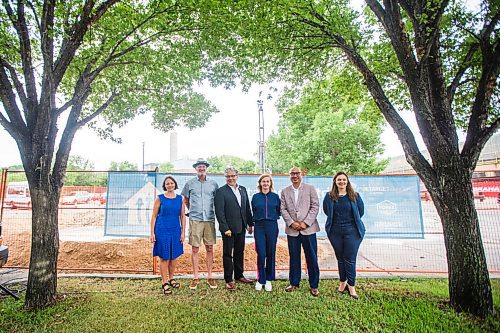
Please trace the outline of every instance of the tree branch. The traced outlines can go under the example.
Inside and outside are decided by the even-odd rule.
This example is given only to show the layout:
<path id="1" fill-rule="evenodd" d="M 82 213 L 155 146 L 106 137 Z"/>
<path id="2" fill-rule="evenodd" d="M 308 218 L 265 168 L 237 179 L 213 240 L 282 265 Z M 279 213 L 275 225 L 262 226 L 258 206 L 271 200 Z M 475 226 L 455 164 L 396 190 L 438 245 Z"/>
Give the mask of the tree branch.
<path id="1" fill-rule="evenodd" d="M 340 36 L 332 33 L 322 24 L 310 20 L 297 13 L 292 13 L 302 22 L 318 29 L 331 39 L 335 46 L 340 48 L 344 53 L 352 64 L 358 69 L 365 79 L 367 86 L 377 105 L 387 121 L 394 130 L 403 146 L 407 160 L 413 168 L 419 172 L 424 173 L 431 179 L 436 179 L 434 172 L 429 163 L 420 152 L 417 145 L 413 134 L 407 125 L 394 108 L 385 94 L 378 80 L 362 58 L 352 47 L 348 46 L 344 39 Z M 378 2 L 370 1 L 373 7 L 381 13 L 381 8 Z M 327 22 L 320 19 L 323 22 Z"/>
<path id="2" fill-rule="evenodd" d="M 0 125 L 18 142 L 19 142 L 21 137 L 20 134 L 20 133 L 10 121 L 6 118 L 4 116 L 1 112 L 0 115 Z"/>
<path id="3" fill-rule="evenodd" d="M 438 42 L 439 30 L 440 28 L 439 23 L 444 13 L 445 9 L 449 5 L 449 0 L 443 0 L 437 10 L 436 14 L 433 18 L 432 22 L 428 24 L 424 24 L 420 29 L 422 34 L 427 35 L 430 28 L 431 32 L 429 37 L 424 39 L 426 42 L 425 49 L 420 60 L 421 66 L 429 56 L 433 47 Z M 430 15 L 433 11 L 433 10 L 429 10 L 426 12 Z"/>
<path id="4" fill-rule="evenodd" d="M 390 40 L 402 69 L 407 79 L 407 82 L 418 82 L 417 71 L 417 64 L 412 47 L 409 41 L 409 38 L 404 30 L 404 26 L 399 9 L 395 3 L 395 1 L 388 0 L 384 1 L 386 5 L 384 9 L 377 0 L 366 0 L 367 4 L 377 17 L 379 21 L 382 25 Z"/>
<path id="5" fill-rule="evenodd" d="M 72 143 L 77 130 L 78 130 L 77 122 L 77 118 L 81 111 L 83 104 L 78 100 L 73 107 L 68 117 L 68 119 L 60 140 L 53 168 L 52 176 L 54 183 L 54 185 L 60 188 L 63 186 L 64 181 L 64 177 L 68 159 L 70 152 Z"/>
<path id="6" fill-rule="evenodd" d="M 448 98 L 450 105 L 452 104 L 455 96 L 456 90 L 461 84 L 460 81 L 468 68 L 470 68 L 470 63 L 475 53 L 479 48 L 479 43 L 473 43 L 470 47 L 467 53 L 462 62 L 459 66 L 458 70 L 449 86 L 448 85 L 447 92 Z"/>
<path id="7" fill-rule="evenodd" d="M 74 105 L 74 99 L 72 98 L 63 105 L 56 110 L 56 112 L 58 115 L 65 111 L 66 110 Z"/>
<path id="8" fill-rule="evenodd" d="M 28 108 L 28 101 L 22 84 L 17 75 L 15 68 L 11 65 L 4 59 L 0 57 L 0 65 L 8 70 L 12 81 L 13 81 L 17 94 L 22 105 L 25 112 Z"/>
<path id="9" fill-rule="evenodd" d="M 489 138 L 498 127 L 499 122 L 499 118 L 493 119 L 493 123 L 489 128 L 487 127 L 488 117 L 488 109 L 490 104 L 491 98 L 496 86 L 500 70 L 500 45 L 498 39 L 495 42 L 495 49 L 491 51 L 492 45 L 484 45 L 486 41 L 481 44 L 483 58 L 482 61 L 482 73 L 476 90 L 475 99 L 473 104 L 468 127 L 466 141 L 462 150 L 462 158 L 468 162 L 469 166 L 474 167 L 479 157 L 480 152 Z"/>
<path id="10" fill-rule="evenodd" d="M 368 67 L 360 55 L 346 45 L 343 45 L 343 49 L 351 63 L 358 69 L 365 79 L 367 87 L 377 105 L 387 121 L 395 131 L 404 149 L 407 161 L 417 172 L 424 173 L 432 179 L 436 179 L 434 172 L 430 164 L 423 156 L 419 150 L 413 134 L 408 126 L 400 116 L 384 92 L 380 83 L 372 71 Z"/>
<path id="11" fill-rule="evenodd" d="M 105 103 L 104 103 L 95 111 L 86 117 L 76 123 L 78 127 L 82 127 L 83 126 L 106 110 L 109 105 L 111 104 L 115 97 L 116 97 L 120 94 L 119 93 L 113 92 L 110 96 Z"/>
<path id="12" fill-rule="evenodd" d="M 42 29 L 41 27 L 41 23 L 38 17 L 36 9 L 35 10 L 34 6 L 31 1 L 27 0 L 25 0 L 28 5 L 28 6 L 31 10 L 34 16 L 34 18 L 37 24 L 38 31 L 41 33 Z"/>
<path id="13" fill-rule="evenodd" d="M 3 65 L 0 71 L 0 98 L 4 107 L 5 111 L 10 119 L 10 123 L 6 118 L 5 121 L 6 129 L 10 128 L 9 134 L 13 130 L 14 130 L 25 135 L 27 130 L 26 125 L 23 119 L 20 111 L 16 102 L 16 98 L 13 92 L 13 88 L 11 84 L 7 74 Z"/>
<path id="14" fill-rule="evenodd" d="M 478 134 L 474 136 L 469 136 L 469 132 L 468 134 L 461 153 L 461 157 L 469 168 L 474 169 L 477 162 L 479 158 L 481 152 L 487 142 L 491 137 L 500 127 L 500 118 L 497 118 L 490 126 L 484 129 Z"/>
<path id="15" fill-rule="evenodd" d="M 82 12 L 81 19 L 73 25 L 70 31 L 69 37 L 63 40 L 59 54 L 54 66 L 54 85 L 57 87 L 61 81 L 67 68 L 73 59 L 77 49 L 81 44 L 86 33 L 89 27 L 99 19 L 110 8 L 120 0 L 108 0 L 97 7 L 93 16 L 90 16 L 94 7 L 94 0 L 86 0 Z"/>
<path id="16" fill-rule="evenodd" d="M 56 104 L 54 100 L 56 88 L 53 83 L 53 58 L 54 52 L 53 41 L 54 17 L 55 1 L 44 1 L 42 13 L 41 31 L 40 32 L 41 41 L 40 45 L 43 61 L 43 72 L 41 94 L 41 100 L 42 100 L 52 106 Z M 47 108 L 41 108 L 45 110 Z"/>
<path id="17" fill-rule="evenodd" d="M 31 45 L 24 13 L 24 1 L 17 1 L 17 17 L 14 13 L 7 0 L 3 0 L 4 7 L 16 31 L 19 38 L 19 54 L 21 59 L 28 103 L 27 116 L 28 125 L 36 112 L 36 106 L 38 98 L 36 88 L 36 84 L 31 55 Z"/>

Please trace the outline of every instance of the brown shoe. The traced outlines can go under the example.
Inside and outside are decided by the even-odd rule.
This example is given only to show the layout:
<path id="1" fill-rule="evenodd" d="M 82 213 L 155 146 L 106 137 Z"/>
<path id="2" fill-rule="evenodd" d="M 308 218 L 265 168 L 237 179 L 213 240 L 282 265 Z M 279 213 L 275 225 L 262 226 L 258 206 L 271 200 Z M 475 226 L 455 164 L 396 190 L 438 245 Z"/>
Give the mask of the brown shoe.
<path id="1" fill-rule="evenodd" d="M 215 289 L 217 288 L 217 284 L 214 279 L 210 278 L 208 280 L 207 278 L 207 283 L 211 289 Z"/>
<path id="2" fill-rule="evenodd" d="M 314 297 L 318 297 L 319 295 L 319 290 L 316 288 L 311 288 L 310 290 L 310 294 Z"/>
<path id="3" fill-rule="evenodd" d="M 286 287 L 285 290 L 287 292 L 292 292 L 296 290 L 297 289 L 299 288 L 296 286 L 290 285 Z"/>
<path id="4" fill-rule="evenodd" d="M 226 283 L 226 285 L 225 285 L 227 290 L 231 291 L 235 291 L 236 290 L 236 286 L 235 282 L 231 281 L 233 282 Z"/>
<path id="5" fill-rule="evenodd" d="M 244 277 L 241 277 L 241 278 L 236 281 L 246 284 L 250 284 L 254 282 L 253 281 Z"/>
<path id="6" fill-rule="evenodd" d="M 193 290 L 197 289 L 197 287 L 199 283 L 199 279 L 194 279 L 190 282 L 189 287 L 189 289 Z"/>

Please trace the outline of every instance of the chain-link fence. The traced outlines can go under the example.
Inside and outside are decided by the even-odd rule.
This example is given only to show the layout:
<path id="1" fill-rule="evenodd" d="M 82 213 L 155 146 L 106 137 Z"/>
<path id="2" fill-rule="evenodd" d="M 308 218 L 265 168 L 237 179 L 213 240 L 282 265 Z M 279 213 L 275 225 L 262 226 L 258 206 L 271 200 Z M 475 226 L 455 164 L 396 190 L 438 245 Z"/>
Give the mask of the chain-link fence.
<path id="1" fill-rule="evenodd" d="M 58 266 L 60 270 L 91 272 L 122 272 L 151 273 L 155 271 L 152 253 L 152 246 L 147 235 L 128 232 L 118 236 L 110 227 L 120 223 L 134 227 L 141 226 L 149 232 L 149 220 L 154 197 L 158 194 L 164 174 L 149 172 L 116 173 L 123 179 L 108 188 L 113 179 L 108 172 L 78 172 L 68 171 L 59 204 L 59 225 L 60 247 Z M 391 200 L 384 200 L 376 206 L 386 212 L 384 223 L 373 223 L 366 229 L 373 231 L 375 226 L 394 230 L 405 224 L 405 220 L 416 215 L 420 232 L 413 237 L 397 237 L 393 232 L 386 235 L 373 233 L 362 242 L 358 257 L 358 271 L 365 272 L 446 274 L 447 270 L 446 255 L 440 219 L 426 191 L 418 185 L 410 191 L 417 191 L 412 200 L 416 205 L 411 211 L 394 213 L 406 205 L 393 206 Z M 28 186 L 23 172 L 3 170 L 0 180 L 1 220 L 1 234 L 4 244 L 9 246 L 9 256 L 8 267 L 29 267 L 31 231 L 31 203 Z M 500 274 L 500 183 L 498 177 L 484 178 L 474 184 L 476 204 L 489 271 Z M 337 267 L 333 250 L 324 233 L 324 218 L 319 216 L 322 232 L 318 234 L 318 256 L 321 271 L 335 271 Z M 288 254 L 286 237 L 283 236 L 283 223 L 281 221 L 276 260 L 278 270 L 288 270 Z M 256 258 L 252 236 L 248 236 L 245 256 L 245 270 L 250 271 L 256 270 Z M 186 242 L 184 248 L 185 253 L 178 260 L 178 270 L 187 273 L 191 272 L 190 246 Z M 222 271 L 222 244 L 219 238 L 214 250 L 214 266 L 217 271 Z M 367 192 L 371 185 L 362 185 L 365 179 L 352 177 L 366 192 L 359 190 L 366 203 L 376 192 Z M 193 174 L 174 174 L 181 187 Z M 278 191 L 288 184 L 276 175 L 275 187 Z M 305 181 L 318 187 L 319 177 L 306 177 Z M 385 175 L 383 180 L 407 181 L 409 179 Z M 200 252 L 200 269 L 204 268 L 205 250 Z M 247 176 L 250 184 L 256 184 L 257 175 Z M 245 185 L 250 193 L 256 188 L 252 185 Z M 133 186 L 137 178 L 144 182 Z M 320 195 L 326 193 L 324 188 L 318 191 Z M 222 176 L 212 175 L 215 179 Z"/>

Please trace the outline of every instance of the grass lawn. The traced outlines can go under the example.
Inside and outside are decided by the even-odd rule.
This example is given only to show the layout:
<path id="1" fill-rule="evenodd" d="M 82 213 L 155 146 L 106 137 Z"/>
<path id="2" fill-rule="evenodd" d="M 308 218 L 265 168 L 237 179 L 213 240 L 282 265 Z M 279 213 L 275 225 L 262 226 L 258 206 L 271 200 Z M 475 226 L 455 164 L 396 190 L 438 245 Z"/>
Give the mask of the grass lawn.
<path id="1" fill-rule="evenodd" d="M 219 288 L 211 291 L 203 280 L 195 291 L 189 290 L 187 280 L 179 280 L 183 286 L 167 297 L 161 293 L 159 280 L 141 280 L 78 278 L 59 279 L 58 289 L 62 300 L 53 307 L 33 313 L 23 311 L 22 300 L 17 302 L 12 299 L 0 299 L 0 332 L 224 332 L 472 332 L 500 332 L 500 316 L 497 314 L 484 320 L 453 312 L 446 304 L 448 293 L 446 279 L 359 279 L 357 288 L 360 296 L 358 301 L 336 292 L 337 280 L 321 280 L 320 285 L 320 295 L 317 299 L 309 295 L 306 280 L 298 291 L 286 294 L 282 289 L 287 285 L 287 281 L 275 281 L 272 292 L 256 292 L 253 285 L 238 285 L 238 290 L 234 292 L 224 290 L 222 281 L 218 280 Z M 496 311 L 500 310 L 500 280 L 492 280 Z"/>

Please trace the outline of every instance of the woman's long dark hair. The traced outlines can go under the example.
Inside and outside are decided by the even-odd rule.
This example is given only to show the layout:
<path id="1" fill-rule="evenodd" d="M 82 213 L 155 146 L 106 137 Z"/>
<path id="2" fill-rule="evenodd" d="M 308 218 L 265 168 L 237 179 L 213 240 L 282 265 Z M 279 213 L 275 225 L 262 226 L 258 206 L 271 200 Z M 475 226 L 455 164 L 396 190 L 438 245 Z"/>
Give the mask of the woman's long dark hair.
<path id="1" fill-rule="evenodd" d="M 339 192 L 338 188 L 336 184 L 336 180 L 338 176 L 342 175 L 346 176 L 347 180 L 347 184 L 346 189 L 349 200 L 354 202 L 357 198 L 357 194 L 353 189 L 348 176 L 345 172 L 341 171 L 337 172 L 333 178 L 333 182 L 332 187 L 329 193 L 332 200 L 338 202 L 339 198 Z"/>

